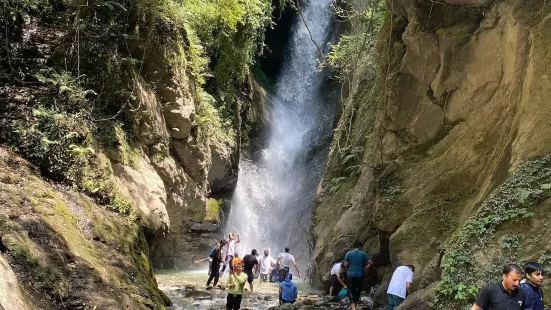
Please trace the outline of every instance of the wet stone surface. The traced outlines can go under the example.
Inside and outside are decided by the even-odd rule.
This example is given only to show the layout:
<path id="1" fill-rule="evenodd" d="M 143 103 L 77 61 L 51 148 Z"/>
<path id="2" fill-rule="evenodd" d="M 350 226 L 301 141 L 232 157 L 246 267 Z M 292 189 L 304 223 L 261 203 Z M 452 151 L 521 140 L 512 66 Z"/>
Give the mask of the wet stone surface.
<path id="1" fill-rule="evenodd" d="M 174 273 L 156 275 L 159 286 L 170 298 L 175 304 L 168 309 L 174 310 L 193 309 L 204 310 L 221 310 L 225 309 L 227 293 L 224 288 L 217 288 L 207 289 L 204 284 L 207 278 L 206 273 L 198 272 L 178 272 Z M 257 289 L 258 281 L 254 280 L 255 292 L 252 293 L 247 290 L 244 295 L 242 300 L 241 309 L 246 310 L 324 310 L 334 309 L 341 310 L 350 309 L 347 297 L 341 300 L 332 297 L 324 296 L 300 280 L 296 282 L 299 290 L 298 301 L 294 304 L 285 304 L 279 307 L 278 291 L 278 287 L 276 283 L 270 283 L 269 284 Z M 370 298 L 363 295 L 357 310 L 372 310 L 372 302 Z M 219 281 L 223 286 L 227 280 L 227 274 Z"/>

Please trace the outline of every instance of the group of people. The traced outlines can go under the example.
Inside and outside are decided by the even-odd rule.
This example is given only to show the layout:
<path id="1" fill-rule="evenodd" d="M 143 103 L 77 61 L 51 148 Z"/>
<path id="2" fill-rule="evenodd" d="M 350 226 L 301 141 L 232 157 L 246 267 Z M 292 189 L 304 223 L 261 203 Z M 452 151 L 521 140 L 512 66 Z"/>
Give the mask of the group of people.
<path id="1" fill-rule="evenodd" d="M 277 260 L 271 258 L 267 249 L 263 251 L 264 256 L 259 258 L 258 250 L 254 249 L 248 254 L 241 258 L 234 245 L 241 242 L 239 235 L 230 233 L 227 239 L 220 240 L 213 248 L 210 253 L 208 258 L 200 261 L 210 260 L 209 273 L 209 277 L 206 284 L 208 289 L 219 286 L 218 283 L 221 275 L 228 269 L 230 274 L 227 284 L 228 293 L 227 298 L 226 309 L 231 310 L 235 310 L 240 309 L 241 302 L 245 284 L 248 283 L 250 292 L 254 292 L 254 287 L 253 282 L 255 278 L 255 274 L 259 273 L 260 282 L 259 289 L 264 282 L 265 287 L 268 281 L 273 280 L 279 283 L 279 303 L 295 303 L 298 293 L 297 285 L 292 281 L 293 277 L 290 271 L 291 266 L 295 267 L 299 279 L 301 276 L 298 265 L 294 257 L 290 254 L 290 250 L 287 246 L 284 252 L 278 255 Z"/>
<path id="2" fill-rule="evenodd" d="M 470 310 L 544 310 L 544 304 L 543 291 L 541 287 L 545 274 L 544 266 L 536 262 L 529 262 L 524 267 L 524 272 L 518 265 L 509 264 L 504 267 L 502 281 L 498 283 L 488 285 L 481 290 L 476 301 Z M 330 296 L 350 297 L 351 310 L 355 310 L 359 300 L 365 274 L 373 266 L 369 255 L 361 250 L 362 242 L 356 242 L 353 250 L 346 253 L 344 260 L 335 262 L 331 270 L 331 285 L 329 291 Z M 416 268 L 412 265 L 398 266 L 393 273 L 387 291 L 387 310 L 393 310 L 404 302 L 407 296 L 411 294 L 411 286 L 413 282 L 413 275 Z"/>
<path id="3" fill-rule="evenodd" d="M 354 248 L 346 253 L 344 260 L 336 262 L 332 267 L 331 272 L 331 286 L 329 291 L 329 295 L 334 296 L 336 294 L 340 295 L 341 290 L 344 289 L 346 296 L 348 296 L 350 301 L 351 309 L 355 310 L 356 306 L 360 299 L 362 289 L 365 275 L 372 266 L 373 263 L 368 254 L 361 250 L 363 244 L 359 241 L 355 241 Z"/>
<path id="4" fill-rule="evenodd" d="M 536 262 L 527 262 L 524 267 L 524 275 L 522 269 L 517 264 L 509 264 L 504 266 L 502 279 L 500 282 L 487 285 L 480 291 L 476 301 L 470 310 L 500 310 L 504 309 L 511 310 L 544 310 L 544 304 L 543 291 L 541 287 L 545 274 L 544 266 Z"/>

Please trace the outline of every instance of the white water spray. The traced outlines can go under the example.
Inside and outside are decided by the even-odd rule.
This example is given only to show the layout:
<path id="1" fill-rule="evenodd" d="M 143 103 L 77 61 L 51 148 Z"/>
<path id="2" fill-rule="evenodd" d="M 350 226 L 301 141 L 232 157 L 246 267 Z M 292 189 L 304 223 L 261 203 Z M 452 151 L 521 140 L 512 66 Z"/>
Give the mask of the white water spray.
<path id="1" fill-rule="evenodd" d="M 310 34 L 302 21 L 298 20 L 292 30 L 292 37 L 287 48 L 282 70 L 278 78 L 276 95 L 270 99 L 271 117 L 269 132 L 269 143 L 262 153 L 261 159 L 255 162 L 241 160 L 237 186 L 232 201 L 225 233 L 232 232 L 239 234 L 242 242 L 236 248 L 241 257 L 255 247 L 261 254 L 263 249 L 271 249 L 272 256 L 276 256 L 287 246 L 291 247 L 291 252 L 302 264 L 309 259 L 309 234 L 311 207 L 327 158 L 328 146 L 332 133 L 332 126 L 334 111 L 333 102 L 325 102 L 322 92 L 324 76 L 318 69 L 317 61 L 319 53 L 311 39 Z M 309 27 L 313 38 L 321 46 L 325 46 L 330 38 L 332 14 L 330 6 L 331 0 L 309 0 L 302 6 L 302 13 Z M 305 266 L 301 266 L 301 272 L 305 272 Z"/>

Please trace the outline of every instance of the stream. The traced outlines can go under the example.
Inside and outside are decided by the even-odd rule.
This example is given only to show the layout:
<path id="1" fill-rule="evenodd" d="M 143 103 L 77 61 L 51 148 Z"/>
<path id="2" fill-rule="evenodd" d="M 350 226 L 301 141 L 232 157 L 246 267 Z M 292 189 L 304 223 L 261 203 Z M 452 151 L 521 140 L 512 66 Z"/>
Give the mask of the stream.
<path id="1" fill-rule="evenodd" d="M 220 280 L 223 289 L 215 288 L 208 291 L 205 287 L 205 283 L 208 277 L 206 269 L 195 271 L 167 271 L 159 272 L 155 275 L 160 289 L 173 301 L 173 306 L 169 307 L 170 310 L 199 309 L 197 310 L 220 310 L 225 309 L 226 299 L 227 293 L 225 292 L 224 285 L 228 278 L 227 272 Z M 278 297 L 278 285 L 275 283 L 269 283 L 257 290 L 258 280 L 253 281 L 255 293 L 245 292 L 241 306 L 242 310 L 293 309 L 308 310 L 349 309 L 348 303 L 348 299 L 340 300 L 323 296 L 322 292 L 313 288 L 308 284 L 299 279 L 294 281 L 297 285 L 299 292 L 298 301 L 293 305 L 285 305 L 279 308 Z M 358 310 L 372 310 L 372 302 L 369 297 L 363 296 L 360 303 Z M 248 289 L 248 283 L 244 288 Z"/>

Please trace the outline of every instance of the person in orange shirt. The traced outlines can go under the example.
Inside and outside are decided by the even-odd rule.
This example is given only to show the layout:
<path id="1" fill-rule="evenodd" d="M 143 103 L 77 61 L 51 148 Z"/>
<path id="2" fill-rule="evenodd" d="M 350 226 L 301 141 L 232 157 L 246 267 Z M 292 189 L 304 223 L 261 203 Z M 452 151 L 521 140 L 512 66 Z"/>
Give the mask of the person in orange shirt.
<path id="1" fill-rule="evenodd" d="M 235 252 L 234 254 L 234 258 L 232 260 L 232 266 L 237 266 L 238 264 L 242 264 L 243 260 L 244 259 L 240 258 L 238 252 Z M 236 270 L 231 270 L 231 274 L 232 273 L 236 272 Z"/>

